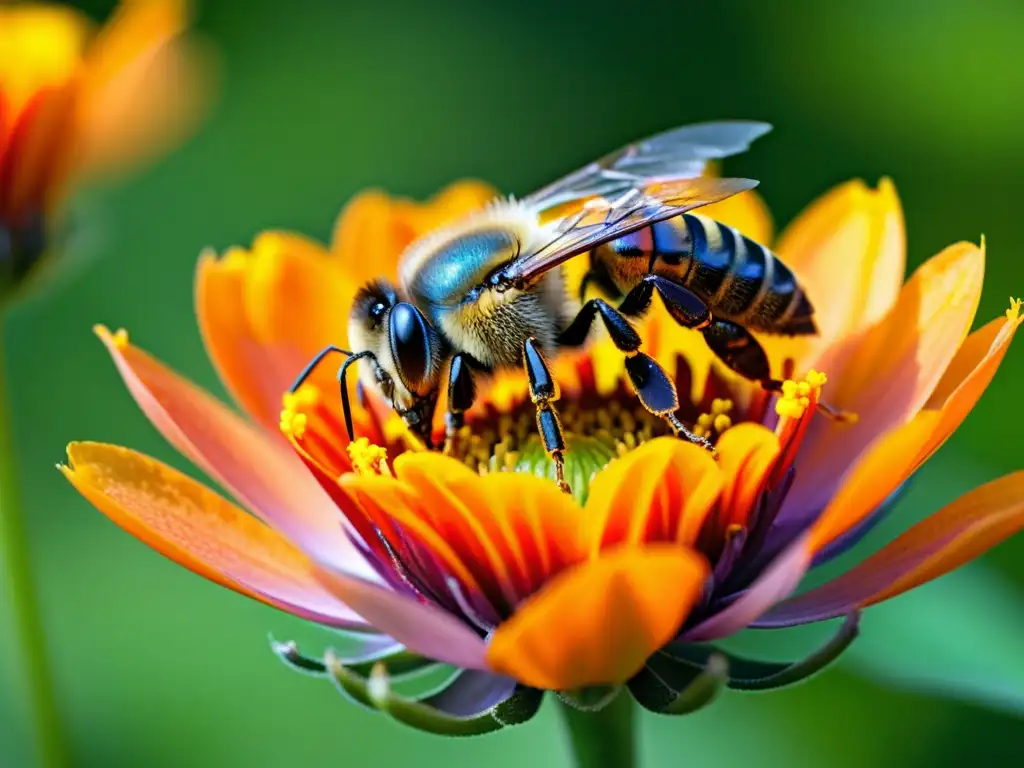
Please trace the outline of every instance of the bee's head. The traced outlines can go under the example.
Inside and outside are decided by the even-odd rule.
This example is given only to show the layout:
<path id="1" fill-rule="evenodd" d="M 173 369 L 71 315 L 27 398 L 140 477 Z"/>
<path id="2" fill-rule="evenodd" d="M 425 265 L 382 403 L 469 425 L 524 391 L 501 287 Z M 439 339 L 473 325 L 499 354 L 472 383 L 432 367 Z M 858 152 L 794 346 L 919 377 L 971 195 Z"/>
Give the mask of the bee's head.
<path id="1" fill-rule="evenodd" d="M 410 303 L 401 301 L 393 288 L 384 281 L 375 281 L 361 289 L 355 299 L 349 320 L 349 338 L 354 355 L 363 354 L 359 364 L 360 380 L 363 385 L 389 402 L 410 428 L 429 446 L 431 427 L 438 396 L 442 364 L 442 340 L 420 310 Z"/>

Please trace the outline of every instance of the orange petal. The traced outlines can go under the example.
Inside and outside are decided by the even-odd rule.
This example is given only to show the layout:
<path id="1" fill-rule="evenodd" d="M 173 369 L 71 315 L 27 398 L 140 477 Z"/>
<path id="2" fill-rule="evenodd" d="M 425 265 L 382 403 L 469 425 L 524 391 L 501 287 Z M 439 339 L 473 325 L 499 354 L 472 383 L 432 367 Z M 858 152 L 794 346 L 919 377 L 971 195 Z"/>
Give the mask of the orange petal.
<path id="1" fill-rule="evenodd" d="M 76 9 L 63 5 L 34 3 L 2 4 L 0 6 L 0 49 L 4 54 L 0 59 L 0 80 L 7 108 L 15 115 L 30 97 L 41 89 L 67 82 L 80 66 L 82 53 L 95 28 L 90 19 Z"/>
<path id="2" fill-rule="evenodd" d="M 926 404 L 968 333 L 978 305 L 984 269 L 984 250 L 965 242 L 946 249 L 919 268 L 905 286 L 893 311 L 859 340 L 852 341 L 845 353 L 845 376 L 835 377 L 827 367 L 831 384 L 824 390 L 823 399 L 860 416 L 855 425 L 816 418 L 809 426 L 798 458 L 799 468 L 792 492 L 809 508 L 821 508 L 832 493 L 835 481 L 873 439 L 891 426 L 906 422 Z"/>
<path id="3" fill-rule="evenodd" d="M 743 423 L 727 429 L 716 446 L 719 454 L 719 466 L 724 477 L 724 484 L 715 516 L 715 534 L 721 542 L 730 526 L 746 527 L 781 451 L 778 437 L 772 432 L 759 424 Z"/>
<path id="4" fill-rule="evenodd" d="M 811 552 L 815 553 L 862 520 L 882 503 L 918 466 L 917 459 L 923 447 L 928 444 L 940 422 L 940 415 L 933 411 L 923 411 L 908 423 L 893 428 L 878 438 L 843 477 L 839 490 L 811 528 L 808 543 Z M 804 466 L 800 465 L 797 476 Z"/>
<path id="5" fill-rule="evenodd" d="M 527 684 L 541 689 L 572 690 L 586 685 L 624 682 L 640 670 L 648 657 L 671 639 L 682 625 L 700 594 L 709 571 L 705 560 L 698 554 L 673 544 L 625 547 L 604 553 L 597 559 L 560 574 L 494 631 L 486 655 L 490 668 Z"/>
<path id="6" fill-rule="evenodd" d="M 271 349 L 282 361 L 289 377 L 286 387 L 315 354 L 329 344 L 346 345 L 348 316 L 358 286 L 341 271 L 322 246 L 304 237 L 284 232 L 265 232 L 255 239 L 245 275 L 245 299 L 247 316 L 260 346 Z M 325 366 L 318 380 L 326 386 L 334 384 L 337 367 Z"/>
<path id="7" fill-rule="evenodd" d="M 112 335 L 101 326 L 95 329 L 110 353 L 130 392 L 149 419 L 168 441 L 264 520 L 315 555 L 330 563 L 341 563 L 358 570 L 361 559 L 339 526 L 337 509 L 284 441 L 279 441 L 249 424 L 211 396 L 129 343 L 124 335 Z"/>
<path id="8" fill-rule="evenodd" d="M 155 154 L 169 149 L 194 128 L 212 97 L 214 78 L 214 62 L 210 51 L 183 37 L 188 18 L 186 0 L 130 0 L 124 2 L 88 50 L 80 114 L 82 162 L 90 172 L 121 170 Z"/>
<path id="9" fill-rule="evenodd" d="M 209 250 L 200 257 L 195 278 L 195 304 L 198 323 L 207 352 L 226 388 L 245 411 L 270 431 L 276 431 L 281 409 L 281 398 L 285 387 L 268 350 L 260 345 L 249 323 L 245 308 L 245 254 L 238 249 L 219 259 Z"/>
<path id="10" fill-rule="evenodd" d="M 941 411 L 941 420 L 932 439 L 918 459 L 922 463 L 958 428 L 991 382 L 1005 355 L 1011 341 L 1024 318 L 1020 313 L 1020 306 L 1016 305 L 1007 314 L 1006 318 L 994 320 L 970 335 L 960 349 L 924 407 Z"/>
<path id="11" fill-rule="evenodd" d="M 336 626 L 366 626 L 360 618 L 320 585 L 306 556 L 283 537 L 195 481 L 156 460 L 119 446 L 91 443 L 73 443 L 68 446 L 69 465 L 59 469 L 86 499 L 121 527 L 168 558 L 206 578 L 268 604 L 306 618 Z"/>
<path id="12" fill-rule="evenodd" d="M 799 372 L 817 366 L 814 359 L 837 340 L 866 327 L 884 316 L 895 302 L 903 280 L 906 259 L 905 232 L 902 210 L 893 185 L 888 179 L 882 179 L 877 190 L 872 190 L 859 180 L 840 185 L 821 197 L 800 215 L 782 234 L 775 250 L 798 277 L 814 307 L 819 336 L 812 338 L 792 340 L 771 337 L 764 340 L 774 363 L 788 356 L 796 359 Z M 825 369 L 835 379 L 843 373 L 834 365 Z"/>
<path id="13" fill-rule="evenodd" d="M 782 603 L 765 618 L 765 626 L 782 626 L 827 619 L 889 599 L 946 573 L 972 560 L 1024 527 L 1024 472 L 1016 472 L 975 489 L 907 531 L 878 552 L 836 579 Z"/>
<path id="14" fill-rule="evenodd" d="M 733 227 L 756 242 L 770 247 L 774 230 L 771 214 L 763 198 L 755 191 L 751 190 L 704 207 L 698 212 L 719 222 Z"/>
<path id="15" fill-rule="evenodd" d="M 695 445 L 672 438 L 656 438 L 624 456 L 614 460 L 596 475 L 591 483 L 585 514 L 590 530 L 590 550 L 595 557 L 600 550 L 624 543 L 636 545 L 653 542 L 676 542 L 689 546 L 693 545 L 722 488 L 722 476 L 709 452 Z"/>

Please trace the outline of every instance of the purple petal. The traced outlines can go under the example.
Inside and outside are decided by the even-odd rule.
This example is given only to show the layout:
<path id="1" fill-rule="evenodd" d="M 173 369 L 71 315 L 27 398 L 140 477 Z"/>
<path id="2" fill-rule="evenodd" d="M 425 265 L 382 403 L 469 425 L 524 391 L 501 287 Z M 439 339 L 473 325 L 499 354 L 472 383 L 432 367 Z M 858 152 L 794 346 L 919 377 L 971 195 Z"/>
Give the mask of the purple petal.
<path id="1" fill-rule="evenodd" d="M 744 592 L 726 608 L 683 633 L 682 638 L 689 642 L 708 641 L 728 636 L 748 626 L 779 601 L 790 595 L 799 584 L 810 563 L 811 556 L 806 545 L 806 537 L 802 537 L 795 542 Z"/>
<path id="2" fill-rule="evenodd" d="M 482 638 L 461 621 L 438 607 L 399 593 L 320 563 L 315 572 L 323 584 L 376 628 L 418 654 L 462 668 L 486 670 L 486 646 Z"/>
<path id="3" fill-rule="evenodd" d="M 517 683 L 510 678 L 478 670 L 464 670 L 446 688 L 421 702 L 449 715 L 457 717 L 475 717 L 486 712 L 507 699 L 515 692 Z"/>

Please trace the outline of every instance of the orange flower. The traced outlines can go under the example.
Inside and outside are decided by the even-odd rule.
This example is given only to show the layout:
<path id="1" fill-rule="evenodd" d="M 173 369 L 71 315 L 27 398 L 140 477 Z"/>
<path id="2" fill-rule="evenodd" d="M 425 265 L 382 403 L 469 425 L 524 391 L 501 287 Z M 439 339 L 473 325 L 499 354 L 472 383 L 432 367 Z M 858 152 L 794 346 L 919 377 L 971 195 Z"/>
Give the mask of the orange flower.
<path id="1" fill-rule="evenodd" d="M 98 32 L 84 15 L 69 7 L 30 3 L 0 4 L 0 255 L 6 284 L 17 284 L 44 251 L 55 213 L 75 182 L 85 177 L 124 168 L 167 146 L 193 124 L 204 96 L 203 58 L 183 37 L 187 19 L 186 0 L 125 0 L 108 24 Z"/>
<path id="2" fill-rule="evenodd" d="M 64 473 L 82 494 L 127 531 L 193 571 L 268 604 L 330 626 L 364 631 L 363 654 L 317 661 L 284 644 L 277 649 L 295 667 L 332 675 L 348 692 L 409 722 L 445 732 L 482 732 L 512 721 L 507 702 L 539 690 L 573 691 L 626 684 L 642 704 L 658 711 L 681 712 L 697 706 L 696 685 L 711 679 L 741 688 L 769 687 L 807 675 L 851 641 L 859 609 L 938 577 L 1024 526 L 1024 471 L 969 492 L 833 583 L 790 598 L 809 567 L 848 546 L 902 484 L 957 428 L 989 383 L 1021 321 L 1021 303 L 969 336 L 981 288 L 985 248 L 960 242 L 928 261 L 904 284 L 904 221 L 891 183 L 876 191 L 854 181 L 831 192 L 800 217 L 778 241 L 778 251 L 800 276 L 817 311 L 821 335 L 805 342 L 764 339 L 778 372 L 800 370 L 775 397 L 710 365 L 701 341 L 656 309 L 644 322 L 645 349 L 664 364 L 682 394 L 679 418 L 716 443 L 717 456 L 667 435 L 665 425 L 638 407 L 623 378 L 622 360 L 603 342 L 557 361 L 572 497 L 555 487 L 553 466 L 538 442 L 522 376 L 498 376 L 470 414 L 453 456 L 421 450 L 400 421 L 370 395 L 355 413 L 357 440 L 347 441 L 334 376 L 321 371 L 295 393 L 281 396 L 307 360 L 327 343 L 345 344 L 347 307 L 364 279 L 394 272 L 399 252 L 416 237 L 484 203 L 495 193 L 479 183 L 457 183 L 423 206 L 373 193 L 358 197 L 342 214 L 329 250 L 297 235 L 270 231 L 249 248 L 202 256 L 197 273 L 197 312 L 210 355 L 229 390 L 253 418 L 249 423 L 130 343 L 125 333 L 97 329 L 135 399 L 163 435 L 255 516 L 174 470 L 124 447 L 72 443 Z M 844 615 L 852 618 L 826 652 L 755 679 L 698 645 L 750 626 L 780 626 Z M 417 703 L 392 696 L 380 667 L 364 679 L 372 660 L 392 658 L 392 672 L 406 667 L 410 652 L 423 663 L 443 662 L 460 668 L 448 694 Z M 703 211 L 768 241 L 771 230 L 759 198 L 750 193 Z M 833 404 L 859 414 L 856 423 L 837 423 L 815 415 L 823 386 Z"/>

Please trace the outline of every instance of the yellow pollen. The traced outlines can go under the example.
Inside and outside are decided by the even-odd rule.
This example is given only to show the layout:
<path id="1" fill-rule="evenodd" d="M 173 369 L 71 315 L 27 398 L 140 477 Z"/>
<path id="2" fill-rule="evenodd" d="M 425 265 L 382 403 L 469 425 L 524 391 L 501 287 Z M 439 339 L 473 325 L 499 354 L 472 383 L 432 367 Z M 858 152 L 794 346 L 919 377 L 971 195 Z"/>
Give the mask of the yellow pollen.
<path id="1" fill-rule="evenodd" d="M 319 390 L 311 384 L 304 384 L 294 392 L 285 392 L 282 398 L 283 408 L 280 415 L 279 429 L 286 436 L 301 439 L 305 432 L 308 422 L 307 411 L 316 405 L 320 396 Z"/>
<path id="2" fill-rule="evenodd" d="M 392 476 L 387 463 L 387 449 L 373 444 L 365 437 L 361 437 L 349 444 L 347 448 L 355 472 L 360 475 L 377 475 Z"/>
<path id="3" fill-rule="evenodd" d="M 711 404 L 710 411 L 699 415 L 692 431 L 697 437 L 711 437 L 716 431 L 719 435 L 732 426 L 732 421 L 729 412 L 733 409 L 734 405 L 732 401 L 728 399 L 715 398 Z"/>
<path id="4" fill-rule="evenodd" d="M 117 350 L 123 350 L 127 348 L 129 344 L 129 335 L 126 329 L 120 327 L 112 336 L 112 340 L 114 345 Z"/>
<path id="5" fill-rule="evenodd" d="M 775 408 L 778 415 L 795 419 L 801 418 L 811 403 L 812 396 L 816 401 L 820 395 L 822 386 L 828 381 L 826 375 L 812 369 L 802 381 L 786 380 L 781 385 L 781 397 L 777 400 Z"/>
<path id="6" fill-rule="evenodd" d="M 1007 321 L 1019 323 L 1024 319 L 1021 315 L 1022 307 L 1024 303 L 1021 299 L 1015 299 L 1011 296 L 1010 301 L 1010 309 L 1006 310 Z"/>

